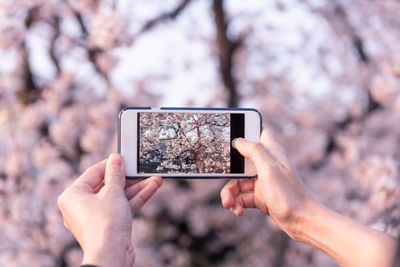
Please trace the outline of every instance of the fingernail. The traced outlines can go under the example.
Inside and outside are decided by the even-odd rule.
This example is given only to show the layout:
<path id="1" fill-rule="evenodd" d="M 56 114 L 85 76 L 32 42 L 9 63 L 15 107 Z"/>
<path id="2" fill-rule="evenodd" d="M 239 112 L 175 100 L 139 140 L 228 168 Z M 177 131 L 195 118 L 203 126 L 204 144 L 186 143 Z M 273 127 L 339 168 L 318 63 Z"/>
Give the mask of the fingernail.
<path id="1" fill-rule="evenodd" d="M 158 180 L 157 178 L 156 182 L 158 186 L 158 189 L 162 184 L 162 177 L 160 176 L 158 176 Z"/>
<path id="2" fill-rule="evenodd" d="M 222 197 L 221 195 L 221 201 L 223 205 L 226 201 L 226 197 L 224 194 Z"/>
<path id="3" fill-rule="evenodd" d="M 112 166 L 121 167 L 122 163 L 122 157 L 118 154 L 114 153 L 110 155 L 109 158 L 111 160 L 111 164 Z"/>
<path id="4" fill-rule="evenodd" d="M 237 149 L 237 144 L 239 144 L 243 141 L 240 140 L 244 138 L 234 138 L 231 143 L 233 148 L 236 149 Z"/>
<path id="5" fill-rule="evenodd" d="M 237 138 L 234 138 L 231 143 L 232 146 L 235 150 L 236 148 L 236 142 Z"/>
<path id="6" fill-rule="evenodd" d="M 247 141 L 243 138 L 235 138 L 235 146 L 239 144 L 242 144 L 246 142 Z"/>

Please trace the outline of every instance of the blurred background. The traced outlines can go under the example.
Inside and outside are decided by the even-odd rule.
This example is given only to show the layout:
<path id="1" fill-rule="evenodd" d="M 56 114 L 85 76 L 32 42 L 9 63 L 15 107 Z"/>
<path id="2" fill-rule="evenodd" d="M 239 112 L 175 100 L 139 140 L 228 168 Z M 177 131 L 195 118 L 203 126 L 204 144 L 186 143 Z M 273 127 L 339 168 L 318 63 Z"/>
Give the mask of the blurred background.
<path id="1" fill-rule="evenodd" d="M 71 234 L 64 227 L 56 203 L 57 196 L 86 168 L 116 150 L 116 127 L 118 111 L 125 106 L 248 107 L 260 109 L 266 124 L 284 146 L 307 186 L 317 199 L 329 207 L 356 220 L 398 237 L 400 230 L 399 188 L 400 136 L 400 6 L 399 1 L 327 0 L 113 0 L 0 0 L 0 266 L 79 266 L 82 252 Z M 165 180 L 161 189 L 136 217 L 133 226 L 138 266 L 337 266 L 331 259 L 312 247 L 292 241 L 278 229 L 270 219 L 256 210 L 246 210 L 242 218 L 236 218 L 221 207 L 219 193 L 226 180 Z"/>

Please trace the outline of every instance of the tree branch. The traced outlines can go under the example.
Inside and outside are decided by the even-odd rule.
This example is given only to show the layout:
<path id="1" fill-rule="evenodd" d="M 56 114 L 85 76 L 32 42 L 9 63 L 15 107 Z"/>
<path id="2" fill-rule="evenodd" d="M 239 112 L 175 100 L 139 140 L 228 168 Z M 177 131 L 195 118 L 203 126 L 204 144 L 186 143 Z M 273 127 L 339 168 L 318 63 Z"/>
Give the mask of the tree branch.
<path id="1" fill-rule="evenodd" d="M 324 154 L 322 158 L 316 162 L 311 165 L 312 170 L 318 170 L 325 166 L 328 161 L 331 154 L 340 148 L 336 141 L 335 137 L 339 132 L 344 131 L 349 128 L 350 125 L 354 123 L 360 123 L 366 120 L 369 116 L 371 114 L 378 110 L 382 109 L 382 106 L 373 99 L 370 92 L 368 90 L 366 108 L 364 114 L 358 118 L 355 118 L 349 115 L 343 120 L 339 122 L 334 123 L 330 130 L 328 132 L 328 136 Z"/>
<path id="2" fill-rule="evenodd" d="M 183 0 L 177 7 L 170 11 L 162 14 L 152 19 L 146 23 L 137 35 L 139 35 L 150 30 L 160 23 L 164 22 L 164 21 L 176 19 L 188 5 L 192 0 Z M 96 59 L 99 54 L 103 53 L 102 49 L 96 48 L 90 48 L 86 47 L 89 61 L 92 63 L 97 73 L 99 73 L 105 80 L 107 84 L 110 84 L 110 80 L 107 74 L 102 71 L 96 62 Z M 89 32 L 84 22 L 82 15 L 76 10 L 71 7 L 74 13 L 74 15 L 80 27 L 81 31 L 83 35 L 83 39 L 84 41 L 88 38 Z"/>
<path id="3" fill-rule="evenodd" d="M 235 40 L 230 39 L 227 34 L 228 27 L 228 23 L 226 17 L 223 5 L 223 0 L 213 0 L 212 8 L 214 13 L 214 19 L 216 30 L 216 40 L 218 52 L 219 66 L 221 78 L 226 89 L 229 95 L 228 106 L 233 108 L 238 106 L 238 100 L 237 85 L 233 73 L 233 58 L 236 51 L 241 45 L 244 38 L 239 38 Z"/>
<path id="4" fill-rule="evenodd" d="M 32 102 L 36 100 L 38 96 L 38 88 L 35 82 L 33 75 L 29 58 L 29 54 L 28 50 L 26 46 L 26 40 L 21 45 L 22 67 L 24 74 L 24 85 L 20 93 L 20 98 L 23 104 L 27 105 Z M 36 8 L 31 8 L 28 12 L 27 16 L 25 20 L 25 26 L 27 31 L 34 22 L 34 15 Z"/>
<path id="5" fill-rule="evenodd" d="M 32 96 L 37 95 L 38 86 L 37 88 L 37 86 L 34 80 L 34 79 L 29 59 L 29 55 L 28 50 L 25 43 L 24 42 L 21 46 L 22 50 L 22 67 L 24 74 L 24 85 L 21 91 L 20 92 L 19 96 L 21 100 L 24 105 L 28 105 L 29 103 L 33 102 L 34 97 Z"/>
<path id="6" fill-rule="evenodd" d="M 367 93 L 366 107 L 363 114 L 359 117 L 355 118 L 348 114 L 346 118 L 339 122 L 335 122 L 328 131 L 327 143 L 325 148 L 325 152 L 322 158 L 316 162 L 311 165 L 312 170 L 318 170 L 324 166 L 328 161 L 331 154 L 340 148 L 336 141 L 335 137 L 339 132 L 344 131 L 350 127 L 353 123 L 360 123 L 366 120 L 368 116 L 378 110 L 382 109 L 382 107 L 379 103 L 374 100 L 369 90 L 365 89 Z M 361 64 L 369 67 L 373 66 L 373 62 L 367 53 L 364 48 L 364 44 L 362 39 L 357 33 L 353 26 L 349 23 L 347 14 L 344 8 L 339 4 L 335 3 L 333 7 L 333 14 L 338 17 L 340 22 L 349 35 Z M 328 13 L 324 11 L 319 11 L 328 21 L 332 21 L 332 17 Z"/>
<path id="7" fill-rule="evenodd" d="M 79 243 L 75 240 L 72 241 L 72 242 L 68 244 L 64 247 L 63 248 L 58 257 L 56 260 L 57 264 L 57 266 L 64 267 L 68 267 L 67 258 L 69 252 L 74 249 L 80 249 L 80 247 Z"/>
<path id="8" fill-rule="evenodd" d="M 345 10 L 340 4 L 335 4 L 334 9 L 334 14 L 339 17 L 339 20 L 343 23 L 349 34 L 355 49 L 356 53 L 359 58 L 361 62 L 366 64 L 369 63 L 369 58 L 364 48 L 364 43 L 362 39 L 356 32 L 354 28 L 349 22 L 346 11 Z"/>
<path id="9" fill-rule="evenodd" d="M 148 21 L 142 28 L 139 32 L 139 34 L 140 34 L 149 30 L 150 30 L 157 25 L 168 20 L 172 20 L 176 19 L 192 0 L 183 0 L 177 7 L 172 10 L 168 12 L 163 13 L 157 17 Z"/>
<path id="10" fill-rule="evenodd" d="M 54 33 L 50 41 L 50 45 L 49 52 L 50 58 L 52 61 L 55 67 L 57 72 L 57 76 L 61 73 L 61 69 L 60 64 L 55 51 L 56 47 L 56 42 L 58 38 L 60 35 L 60 19 L 58 16 L 54 16 L 53 19 L 54 22 L 53 27 Z"/>
<path id="11" fill-rule="evenodd" d="M 108 85 L 110 84 L 110 80 L 107 74 L 101 70 L 96 61 L 96 57 L 101 53 L 103 52 L 101 49 L 97 48 L 91 48 L 85 47 L 87 50 L 88 58 L 89 60 L 93 65 L 97 73 L 99 73 L 105 80 Z M 87 39 L 89 34 L 86 26 L 84 22 L 81 14 L 77 11 L 73 9 L 74 14 L 77 21 L 80 27 L 83 36 L 84 42 L 82 43 L 85 43 L 86 39 Z"/>

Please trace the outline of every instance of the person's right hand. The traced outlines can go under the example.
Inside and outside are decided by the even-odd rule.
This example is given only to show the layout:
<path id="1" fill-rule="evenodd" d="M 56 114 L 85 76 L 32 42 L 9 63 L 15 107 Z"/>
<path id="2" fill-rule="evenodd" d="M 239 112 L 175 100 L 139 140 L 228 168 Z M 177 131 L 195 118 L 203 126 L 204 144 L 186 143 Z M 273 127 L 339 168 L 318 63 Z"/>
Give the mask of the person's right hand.
<path id="1" fill-rule="evenodd" d="M 312 198 L 305 188 L 302 182 L 289 162 L 282 147 L 275 141 L 265 129 L 261 136 L 260 142 L 249 142 L 242 138 L 236 140 L 235 145 L 239 152 L 245 157 L 251 159 L 257 170 L 257 177 L 250 179 L 238 179 L 229 181 L 221 191 L 222 204 L 225 208 L 230 209 L 236 216 L 242 216 L 244 208 L 258 208 L 263 212 L 270 215 L 280 228 L 294 239 L 308 244 L 320 249 L 329 255 L 341 266 L 393 266 L 397 248 L 396 239 L 387 234 L 358 223 L 335 212 L 325 207 Z"/>
<path id="2" fill-rule="evenodd" d="M 305 210 L 308 203 L 312 203 L 313 201 L 288 159 L 283 148 L 274 140 L 267 130 L 263 130 L 261 137 L 260 142 L 251 142 L 239 137 L 234 143 L 238 151 L 245 157 L 251 160 L 255 166 L 257 171 L 257 177 L 250 179 L 232 179 L 225 185 L 221 192 L 222 205 L 237 216 L 242 216 L 244 208 L 257 208 L 266 214 L 269 214 L 279 227 L 283 230 L 290 236 L 295 239 L 296 229 L 298 224 L 299 214 Z"/>

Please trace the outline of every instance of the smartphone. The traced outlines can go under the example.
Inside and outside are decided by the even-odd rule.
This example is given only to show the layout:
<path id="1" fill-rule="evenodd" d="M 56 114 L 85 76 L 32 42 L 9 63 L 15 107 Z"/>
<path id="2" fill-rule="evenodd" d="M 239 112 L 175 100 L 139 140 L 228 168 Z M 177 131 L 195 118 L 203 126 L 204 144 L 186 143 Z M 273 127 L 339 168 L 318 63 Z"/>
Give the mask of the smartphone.
<path id="1" fill-rule="evenodd" d="M 259 141 L 261 132 L 262 118 L 258 110 L 243 108 L 232 109 L 214 108 L 149 108 L 127 107 L 120 111 L 118 122 L 118 151 L 124 158 L 127 178 L 140 178 L 158 175 L 167 178 L 250 178 L 256 176 L 256 170 L 250 160 L 243 157 L 233 146 L 235 138 L 243 137 L 251 141 Z"/>

